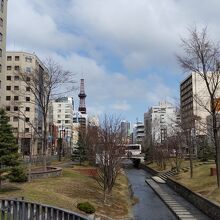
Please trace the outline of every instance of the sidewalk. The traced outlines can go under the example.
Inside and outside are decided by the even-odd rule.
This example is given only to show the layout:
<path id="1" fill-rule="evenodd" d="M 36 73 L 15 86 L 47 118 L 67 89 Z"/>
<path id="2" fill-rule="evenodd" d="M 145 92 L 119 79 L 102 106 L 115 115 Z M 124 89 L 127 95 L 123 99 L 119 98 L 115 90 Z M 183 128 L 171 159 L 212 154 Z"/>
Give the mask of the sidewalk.
<path id="1" fill-rule="evenodd" d="M 183 198 L 175 192 L 165 184 L 160 184 L 156 183 L 153 179 L 147 178 L 145 181 L 155 192 L 161 199 L 169 208 L 176 216 L 178 219 L 187 220 L 210 220 L 210 218 L 204 214 L 190 203 Z"/>

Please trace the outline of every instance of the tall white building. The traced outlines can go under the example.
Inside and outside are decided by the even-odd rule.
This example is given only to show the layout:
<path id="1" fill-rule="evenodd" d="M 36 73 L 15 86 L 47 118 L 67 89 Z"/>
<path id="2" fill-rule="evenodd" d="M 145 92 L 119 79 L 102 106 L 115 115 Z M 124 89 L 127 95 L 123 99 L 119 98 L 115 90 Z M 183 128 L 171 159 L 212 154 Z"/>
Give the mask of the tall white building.
<path id="1" fill-rule="evenodd" d="M 79 135 L 80 128 L 81 129 L 82 129 L 86 131 L 88 123 L 88 115 L 80 112 L 81 111 L 74 111 L 73 116 L 73 125 L 74 131 L 73 142 L 73 146 L 76 146 L 78 141 Z"/>
<path id="2" fill-rule="evenodd" d="M 123 120 L 125 121 L 121 121 L 120 128 L 121 128 L 121 132 L 123 139 L 126 143 L 129 143 L 130 131 L 130 122 Z"/>
<path id="3" fill-rule="evenodd" d="M 144 114 L 145 139 L 147 140 L 148 144 L 154 144 L 152 143 L 158 144 L 164 141 L 165 139 L 173 134 L 173 130 L 177 123 L 180 119 L 179 116 L 179 112 L 178 112 L 176 107 L 175 107 L 171 104 L 167 102 L 160 102 L 158 106 L 154 106 L 149 109 L 149 111 Z"/>
<path id="4" fill-rule="evenodd" d="M 55 100 L 50 103 L 49 116 L 49 123 L 55 125 L 58 129 L 57 128 L 58 135 L 57 133 L 57 138 L 62 138 L 65 145 L 71 149 L 73 144 L 73 134 L 74 130 L 73 126 L 74 110 L 74 102 L 72 97 L 62 97 Z"/>
<path id="5" fill-rule="evenodd" d="M 144 124 L 141 122 L 137 122 L 134 124 L 133 133 L 133 143 L 137 144 L 141 144 L 141 145 L 143 144 L 144 132 Z"/>

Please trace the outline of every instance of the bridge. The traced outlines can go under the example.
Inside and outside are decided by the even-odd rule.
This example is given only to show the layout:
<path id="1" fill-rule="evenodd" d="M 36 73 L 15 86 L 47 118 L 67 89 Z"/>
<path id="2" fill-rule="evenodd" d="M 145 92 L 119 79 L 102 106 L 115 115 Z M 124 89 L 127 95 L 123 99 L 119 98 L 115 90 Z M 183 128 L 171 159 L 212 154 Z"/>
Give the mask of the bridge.
<path id="1" fill-rule="evenodd" d="M 136 159 L 139 160 L 141 161 L 139 162 L 144 162 L 145 154 L 141 153 L 143 154 L 135 155 L 133 155 L 121 157 L 124 159 L 128 159 L 132 160 L 132 161 Z"/>

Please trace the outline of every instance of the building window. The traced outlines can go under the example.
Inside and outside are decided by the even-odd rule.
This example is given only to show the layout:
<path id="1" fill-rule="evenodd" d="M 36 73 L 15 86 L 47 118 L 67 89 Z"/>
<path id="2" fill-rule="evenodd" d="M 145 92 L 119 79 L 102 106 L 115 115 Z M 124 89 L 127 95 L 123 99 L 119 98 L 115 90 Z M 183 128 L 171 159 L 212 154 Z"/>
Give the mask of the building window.
<path id="1" fill-rule="evenodd" d="M 17 133 L 18 132 L 18 128 L 16 127 L 14 127 L 13 130 L 14 133 Z"/>
<path id="2" fill-rule="evenodd" d="M 12 61 L 12 56 L 7 56 L 7 61 Z"/>
<path id="3" fill-rule="evenodd" d="M 11 86 L 6 86 L 6 90 L 11 90 Z"/>
<path id="4" fill-rule="evenodd" d="M 19 96 L 14 96 L 14 101 L 18 101 L 19 100 Z"/>
<path id="5" fill-rule="evenodd" d="M 18 117 L 16 116 L 13 117 L 13 122 L 18 122 Z"/>
<path id="6" fill-rule="evenodd" d="M 29 82 L 30 81 L 30 77 L 26 77 L 26 81 Z"/>
<path id="7" fill-rule="evenodd" d="M 2 43 L 3 39 L 3 35 L 4 34 L 0 33 L 0 40 Z"/>
<path id="8" fill-rule="evenodd" d="M 30 92 L 28 91 L 30 91 L 30 87 L 26 87 L 26 91 Z"/>
<path id="9" fill-rule="evenodd" d="M 4 0 L 1 0 L 1 10 L 3 14 L 4 11 Z"/>
<path id="10" fill-rule="evenodd" d="M 11 70 L 13 68 L 11 66 L 7 66 L 7 70 Z"/>
<path id="11" fill-rule="evenodd" d="M 25 61 L 28 62 L 32 63 L 30 62 L 32 62 L 32 58 L 30 57 L 25 57 Z"/>
<path id="12" fill-rule="evenodd" d="M 6 80 L 7 78 L 7 80 L 11 80 L 11 76 L 7 76 Z"/>
<path id="13" fill-rule="evenodd" d="M 20 77 L 19 79 L 19 76 L 14 76 L 14 80 L 17 81 L 19 81 Z"/>
<path id="14" fill-rule="evenodd" d="M 15 61 L 19 61 L 20 57 L 19 56 L 15 56 Z"/>
<path id="15" fill-rule="evenodd" d="M 2 49 L 0 49 L 0 57 L 2 57 Z"/>
<path id="16" fill-rule="evenodd" d="M 3 27 L 3 20 L 4 19 L 0 18 L 0 27 Z"/>
<path id="17" fill-rule="evenodd" d="M 6 96 L 6 100 L 9 101 L 11 100 L 11 96 Z"/>
<path id="18" fill-rule="evenodd" d="M 0 81 L 0 90 L 1 88 L 1 79 Z M 1 101 L 1 100 L 0 99 L 0 101 Z"/>
<path id="19" fill-rule="evenodd" d="M 14 106 L 14 111 L 18 111 L 18 106 Z"/>
<path id="20" fill-rule="evenodd" d="M 2 65 L 0 63 L 0 72 L 2 72 Z"/>
<path id="21" fill-rule="evenodd" d="M 20 67 L 19 69 L 19 66 L 16 66 L 13 68 L 17 71 L 19 71 Z"/>
<path id="22" fill-rule="evenodd" d="M 10 106 L 6 106 L 6 111 L 10 111 Z"/>
<path id="23" fill-rule="evenodd" d="M 29 128 L 25 128 L 25 131 L 26 133 L 29 132 Z"/>
<path id="24" fill-rule="evenodd" d="M 19 90 L 19 86 L 14 86 L 14 90 L 17 91 Z"/>
<path id="25" fill-rule="evenodd" d="M 30 118 L 25 118 L 25 122 L 29 122 L 30 120 Z"/>
<path id="26" fill-rule="evenodd" d="M 26 73 L 31 73 L 31 68 L 30 67 L 26 67 Z"/>
<path id="27" fill-rule="evenodd" d="M 30 112 L 30 107 L 27 107 L 26 106 L 25 111 Z"/>
<path id="28" fill-rule="evenodd" d="M 26 101 L 30 102 L 28 101 L 30 101 L 30 97 L 26 97 Z"/>

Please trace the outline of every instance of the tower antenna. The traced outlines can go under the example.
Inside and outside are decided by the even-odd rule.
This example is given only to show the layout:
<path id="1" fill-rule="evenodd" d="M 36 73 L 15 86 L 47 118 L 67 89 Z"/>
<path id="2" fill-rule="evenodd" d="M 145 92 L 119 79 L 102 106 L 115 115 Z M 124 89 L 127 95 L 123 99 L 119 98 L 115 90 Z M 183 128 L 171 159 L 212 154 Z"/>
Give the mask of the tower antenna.
<path id="1" fill-rule="evenodd" d="M 85 99 L 87 95 L 85 93 L 84 79 L 81 79 L 80 82 L 80 93 L 78 95 L 79 99 L 80 99 L 78 111 L 82 113 L 82 114 L 86 114 L 86 110 Z"/>

